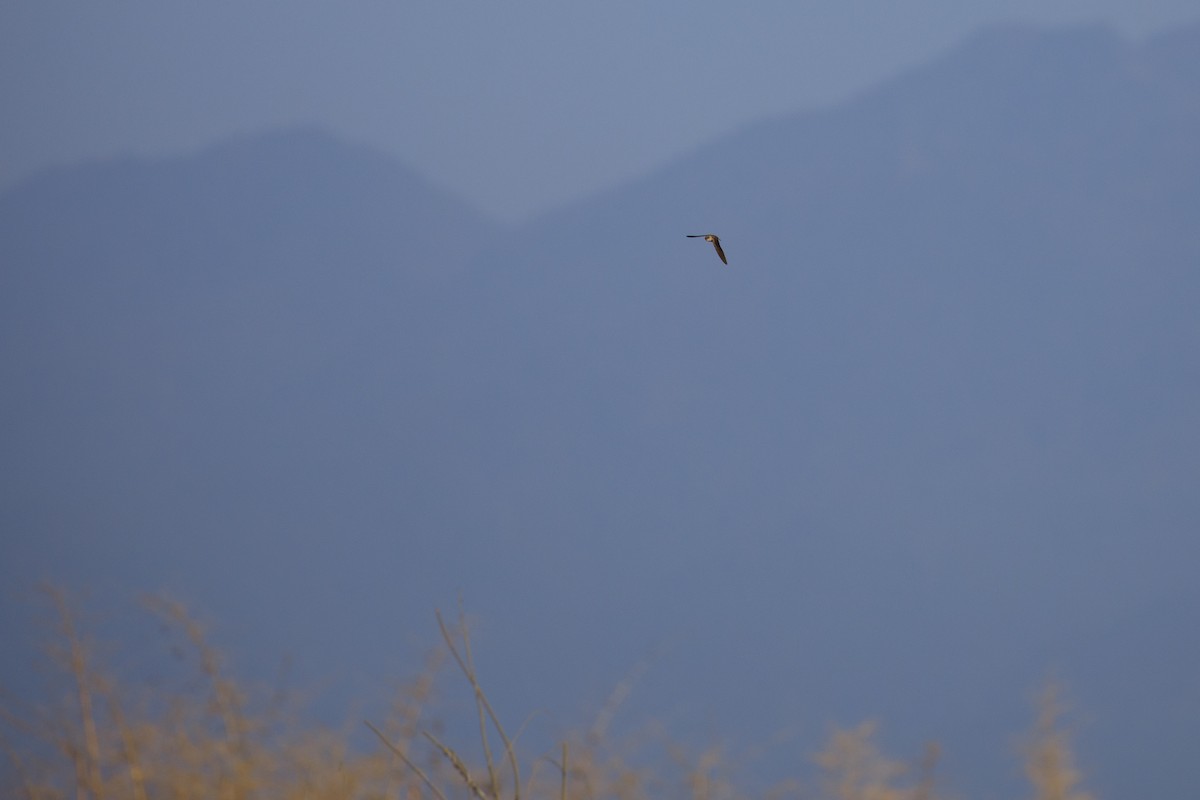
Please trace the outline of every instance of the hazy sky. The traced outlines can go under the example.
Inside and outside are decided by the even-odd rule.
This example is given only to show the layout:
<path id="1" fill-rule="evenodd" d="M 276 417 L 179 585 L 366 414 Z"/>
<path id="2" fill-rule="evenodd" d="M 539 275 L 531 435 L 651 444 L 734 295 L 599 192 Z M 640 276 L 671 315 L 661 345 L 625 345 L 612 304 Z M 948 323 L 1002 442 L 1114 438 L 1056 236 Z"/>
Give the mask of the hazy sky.
<path id="1" fill-rule="evenodd" d="M 146 0 L 101 3 L 76 0 L 12 0 L 0 6 L 0 189 L 46 165 L 120 154 L 171 154 L 272 126 L 315 123 L 350 139 L 376 145 L 503 220 L 518 220 L 630 177 L 731 130 L 770 115 L 833 101 L 943 50 L 981 26 L 1005 20 L 1052 24 L 1101 20 L 1136 38 L 1200 16 L 1194 0 L 771 0 L 751 3 L 614 0 L 604 3 L 516 0 L 504 3 L 418 0 L 210 0 L 204 3 Z"/>

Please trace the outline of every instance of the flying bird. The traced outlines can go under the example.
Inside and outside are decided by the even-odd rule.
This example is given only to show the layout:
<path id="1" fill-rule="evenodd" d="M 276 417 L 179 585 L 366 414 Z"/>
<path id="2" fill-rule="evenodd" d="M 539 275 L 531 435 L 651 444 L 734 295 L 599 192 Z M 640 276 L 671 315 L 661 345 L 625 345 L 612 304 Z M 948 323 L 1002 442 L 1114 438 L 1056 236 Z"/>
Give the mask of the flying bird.
<path id="1" fill-rule="evenodd" d="M 727 265 L 728 262 L 721 246 L 718 235 L 713 234 L 700 234 L 696 235 L 685 235 L 689 238 L 701 238 L 713 245 L 717 254 L 723 263 Z"/>

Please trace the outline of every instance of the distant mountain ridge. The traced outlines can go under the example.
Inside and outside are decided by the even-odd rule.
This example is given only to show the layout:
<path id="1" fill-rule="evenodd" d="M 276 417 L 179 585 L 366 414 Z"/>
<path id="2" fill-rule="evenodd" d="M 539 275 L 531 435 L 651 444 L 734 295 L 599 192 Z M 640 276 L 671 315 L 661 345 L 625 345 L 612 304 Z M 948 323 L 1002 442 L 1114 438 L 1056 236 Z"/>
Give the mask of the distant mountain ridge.
<path id="1" fill-rule="evenodd" d="M 415 267 L 436 252 L 438 260 L 446 264 L 473 252 L 495 226 L 477 211 L 396 164 L 394 160 L 368 148 L 350 145 L 316 129 L 293 129 L 233 140 L 181 158 L 158 160 L 126 159 L 90 163 L 77 168 L 50 170 L 10 190 L 3 198 L 13 211 L 70 211 L 80 215 L 136 211 L 145 229 L 166 229 L 158 244 L 169 248 L 192 243 L 187 237 L 217 232 L 197 230 L 202 225 L 218 225 L 235 255 L 269 245 L 270 235 L 286 224 L 311 227 L 307 235 L 337 236 L 351 245 L 361 237 L 391 238 L 398 263 Z M 134 220 L 105 219 L 114 239 L 129 241 L 123 228 Z M 336 222 L 342 229 L 322 228 Z M 405 247 L 399 247 L 401 230 Z"/>
<path id="2" fill-rule="evenodd" d="M 409 635 L 460 593 L 484 621 L 478 642 L 498 704 L 516 718 L 543 706 L 560 715 L 598 698 L 658 641 L 680 641 L 638 692 L 639 705 L 688 731 L 709 727 L 747 738 L 798 725 L 807 737 L 878 714 L 906 753 L 922 738 L 944 736 L 949 782 L 974 794 L 1006 793 L 1016 703 L 1055 667 L 1099 726 L 1084 738 L 1085 764 L 1102 796 L 1179 795 L 1192 766 L 1160 755 L 1200 735 L 1195 669 L 1200 457 L 1200 25 L 1131 45 L 1102 28 L 999 28 L 843 104 L 757 125 L 631 183 L 513 230 L 500 228 L 380 155 L 313 131 L 279 132 L 164 161 L 103 163 L 45 173 L 0 197 L 0 485 L 0 523 L 7 532 L 0 575 L 13 586 L 40 575 L 138 588 L 175 587 L 219 620 L 234 618 L 255 649 L 296 649 L 320 670 L 394 664 Z M 684 234 L 718 232 L 730 266 Z M 1138 737 L 1121 732 L 1131 706 L 1166 711 L 1138 718 Z M 1154 687 L 1137 684 L 1146 664 L 1155 664 Z"/>

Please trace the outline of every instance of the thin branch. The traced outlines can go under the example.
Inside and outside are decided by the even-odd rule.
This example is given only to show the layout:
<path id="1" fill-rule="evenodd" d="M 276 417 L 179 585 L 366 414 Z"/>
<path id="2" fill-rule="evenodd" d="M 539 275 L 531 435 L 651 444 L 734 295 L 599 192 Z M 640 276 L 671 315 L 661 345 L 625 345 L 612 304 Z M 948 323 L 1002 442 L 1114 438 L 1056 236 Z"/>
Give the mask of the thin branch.
<path id="1" fill-rule="evenodd" d="M 384 734 L 368 720 L 363 723 L 375 734 L 386 747 L 403 761 L 410 769 L 414 771 L 439 800 L 447 800 L 445 795 L 432 781 L 423 770 L 398 748 L 390 742 Z"/>
<path id="2" fill-rule="evenodd" d="M 513 774 L 514 784 L 513 800 L 520 800 L 521 782 L 518 762 L 513 744 L 478 681 L 470 651 L 469 635 L 464 624 L 460 621 L 460 634 L 463 639 L 465 658 L 459 652 L 454 640 L 439 610 L 436 614 L 439 627 L 450 651 L 475 692 L 477 706 L 480 710 L 483 743 L 493 790 L 493 797 L 499 798 L 499 780 L 494 768 L 488 745 L 485 726 L 482 719 L 485 712 L 502 741 Z"/>
<path id="3" fill-rule="evenodd" d="M 19 779 L 24 796 L 30 800 L 36 800 L 41 793 L 30 777 L 22 758 L 4 735 L 0 735 L 0 747 L 6 754 L 13 770 Z"/>
<path id="4" fill-rule="evenodd" d="M 568 772 L 568 743 L 564 740 L 562 744 L 562 757 L 561 768 L 562 778 L 560 796 L 560 800 L 567 800 Z"/>
<path id="5" fill-rule="evenodd" d="M 424 736 L 438 749 L 460 775 L 471 791 L 479 800 L 490 800 L 470 775 L 468 768 L 454 751 L 428 732 L 423 732 Z"/>
<path id="6" fill-rule="evenodd" d="M 89 647 L 76 628 L 73 610 L 64 591 L 48 587 L 46 590 L 54 604 L 59 618 L 60 629 L 67 646 L 67 665 L 75 681 L 80 717 L 84 738 L 84 749 L 76 761 L 79 789 L 85 797 L 89 793 L 99 800 L 103 797 L 104 789 L 101 774 L 101 759 L 99 735 L 96 720 L 93 692 L 95 680 L 89 662 Z"/>
<path id="7" fill-rule="evenodd" d="M 925 752 L 920 762 L 920 779 L 914 791 L 914 800 L 933 800 L 936 774 L 936 768 L 940 755 L 940 746 L 935 742 L 929 742 L 926 746 Z"/>
<path id="8" fill-rule="evenodd" d="M 146 771 L 142 763 L 141 749 L 133 732 L 127 724 L 119 702 L 114 693 L 110 701 L 110 714 L 120 742 L 122 759 L 124 759 L 129 777 L 133 800 L 147 800 L 148 796 L 146 788 Z"/>

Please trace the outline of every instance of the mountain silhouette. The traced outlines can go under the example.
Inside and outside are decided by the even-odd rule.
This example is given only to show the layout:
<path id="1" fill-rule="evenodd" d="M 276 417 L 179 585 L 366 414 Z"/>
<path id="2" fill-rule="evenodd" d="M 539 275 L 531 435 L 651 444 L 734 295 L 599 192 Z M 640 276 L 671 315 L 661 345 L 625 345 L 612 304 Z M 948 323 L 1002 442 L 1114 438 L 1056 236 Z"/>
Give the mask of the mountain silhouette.
<path id="1" fill-rule="evenodd" d="M 1192 772 L 1178 744 L 1199 736 L 1196 558 L 1200 467 L 1200 26 L 1129 44 L 1102 27 L 988 29 L 947 54 L 843 103 L 754 125 L 638 180 L 520 227 L 503 230 L 381 155 L 311 131 L 275 132 L 171 160 L 101 162 L 42 174 L 0 197 L 0 358 L 5 582 L 42 577 L 120 587 L 172 587 L 236 629 L 253 652 L 295 650 L 322 670 L 383 675 L 458 595 L 483 622 L 476 645 L 499 707 L 515 719 L 539 707 L 567 716 L 592 710 L 631 664 L 670 641 L 636 698 L 637 710 L 749 740 L 792 727 L 809 743 L 829 725 L 880 715 L 902 751 L 942 735 L 950 783 L 977 796 L 1000 796 L 1019 775 L 1005 757 L 1030 715 L 1022 703 L 1054 671 L 1097 725 L 1083 731 L 1084 768 L 1103 795 L 1178 794 Z M 683 235 L 719 232 L 729 267 Z"/>

